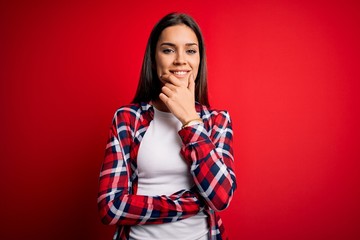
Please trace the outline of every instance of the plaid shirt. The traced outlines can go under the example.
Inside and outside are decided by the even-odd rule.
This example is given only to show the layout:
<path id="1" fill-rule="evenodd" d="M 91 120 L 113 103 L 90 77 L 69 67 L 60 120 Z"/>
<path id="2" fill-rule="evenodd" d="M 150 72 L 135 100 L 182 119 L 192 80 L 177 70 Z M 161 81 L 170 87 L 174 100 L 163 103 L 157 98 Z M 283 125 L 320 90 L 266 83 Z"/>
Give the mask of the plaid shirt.
<path id="1" fill-rule="evenodd" d="M 204 124 L 200 124 L 186 127 L 178 132 L 182 140 L 181 154 L 185 160 L 189 162 L 190 168 L 195 184 L 194 188 L 181 190 L 169 196 L 146 196 L 136 195 L 138 178 L 137 173 L 137 154 L 142 139 L 154 115 L 154 108 L 149 103 L 132 104 L 119 108 L 115 114 L 106 147 L 105 157 L 100 174 L 98 201 L 99 213 L 104 224 L 117 224 L 117 230 L 113 239 L 129 239 L 130 226 L 138 224 L 158 224 L 177 221 L 196 215 L 200 211 L 206 211 L 210 228 L 209 239 L 226 239 L 221 219 L 216 212 L 226 209 L 230 202 L 236 187 L 236 179 L 233 166 L 232 133 L 230 115 L 225 111 L 210 110 L 206 107 L 196 103 L 196 109 Z"/>

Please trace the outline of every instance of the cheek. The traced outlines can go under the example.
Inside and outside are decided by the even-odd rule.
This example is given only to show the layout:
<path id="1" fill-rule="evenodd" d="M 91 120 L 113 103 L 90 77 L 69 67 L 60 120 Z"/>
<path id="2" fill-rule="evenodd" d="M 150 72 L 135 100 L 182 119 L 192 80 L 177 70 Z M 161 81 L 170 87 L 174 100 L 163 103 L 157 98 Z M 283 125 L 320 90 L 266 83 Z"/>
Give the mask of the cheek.
<path id="1" fill-rule="evenodd" d="M 200 59 L 196 59 L 193 63 L 193 69 L 197 72 L 198 72 L 200 64 Z"/>
<path id="2" fill-rule="evenodd" d="M 158 75 L 159 76 L 160 76 L 162 67 L 162 65 L 161 61 L 157 55 L 155 58 L 155 65 L 156 71 Z"/>
<path id="3" fill-rule="evenodd" d="M 199 74 L 199 71 L 200 63 L 198 59 L 196 66 L 196 73 L 195 80 Z"/>
<path id="4" fill-rule="evenodd" d="M 167 59 L 166 59 L 163 57 L 158 57 L 158 55 L 155 59 L 156 63 L 156 67 L 158 74 L 160 70 L 161 71 L 167 68 L 168 64 L 167 63 Z"/>

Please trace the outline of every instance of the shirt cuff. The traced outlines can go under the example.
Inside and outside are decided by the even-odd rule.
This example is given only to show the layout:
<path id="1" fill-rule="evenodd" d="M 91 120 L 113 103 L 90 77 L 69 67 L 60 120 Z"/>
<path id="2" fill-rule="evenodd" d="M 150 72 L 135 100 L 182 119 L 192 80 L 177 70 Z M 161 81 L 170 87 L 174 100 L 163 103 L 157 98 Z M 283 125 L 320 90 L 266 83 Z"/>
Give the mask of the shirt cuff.
<path id="1" fill-rule="evenodd" d="M 183 128 L 178 132 L 180 137 L 182 141 L 185 146 L 190 144 L 197 143 L 202 141 L 206 141 L 208 138 L 208 133 L 205 128 L 203 123 L 199 123 L 199 124 L 188 126 Z"/>

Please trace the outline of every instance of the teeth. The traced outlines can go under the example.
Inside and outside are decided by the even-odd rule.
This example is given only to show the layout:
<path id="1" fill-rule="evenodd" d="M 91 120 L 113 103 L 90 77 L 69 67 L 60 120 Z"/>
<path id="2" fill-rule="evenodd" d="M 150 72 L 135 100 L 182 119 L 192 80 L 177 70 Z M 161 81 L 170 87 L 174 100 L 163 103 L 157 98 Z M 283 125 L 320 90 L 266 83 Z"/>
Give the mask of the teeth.
<path id="1" fill-rule="evenodd" d="M 184 75 L 188 73 L 185 71 L 174 71 L 173 73 L 176 75 Z"/>

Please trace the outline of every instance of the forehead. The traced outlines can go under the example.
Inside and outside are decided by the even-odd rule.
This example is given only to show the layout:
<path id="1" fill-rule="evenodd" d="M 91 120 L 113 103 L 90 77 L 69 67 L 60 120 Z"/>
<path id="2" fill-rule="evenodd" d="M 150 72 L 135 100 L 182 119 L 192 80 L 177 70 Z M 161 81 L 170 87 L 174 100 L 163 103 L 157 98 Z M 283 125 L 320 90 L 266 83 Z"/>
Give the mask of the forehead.
<path id="1" fill-rule="evenodd" d="M 159 38 L 158 43 L 167 42 L 169 42 L 177 44 L 181 44 L 194 43 L 198 44 L 198 40 L 196 35 L 194 31 L 189 27 L 183 24 L 179 25 L 177 25 L 168 27 L 163 30 Z"/>

